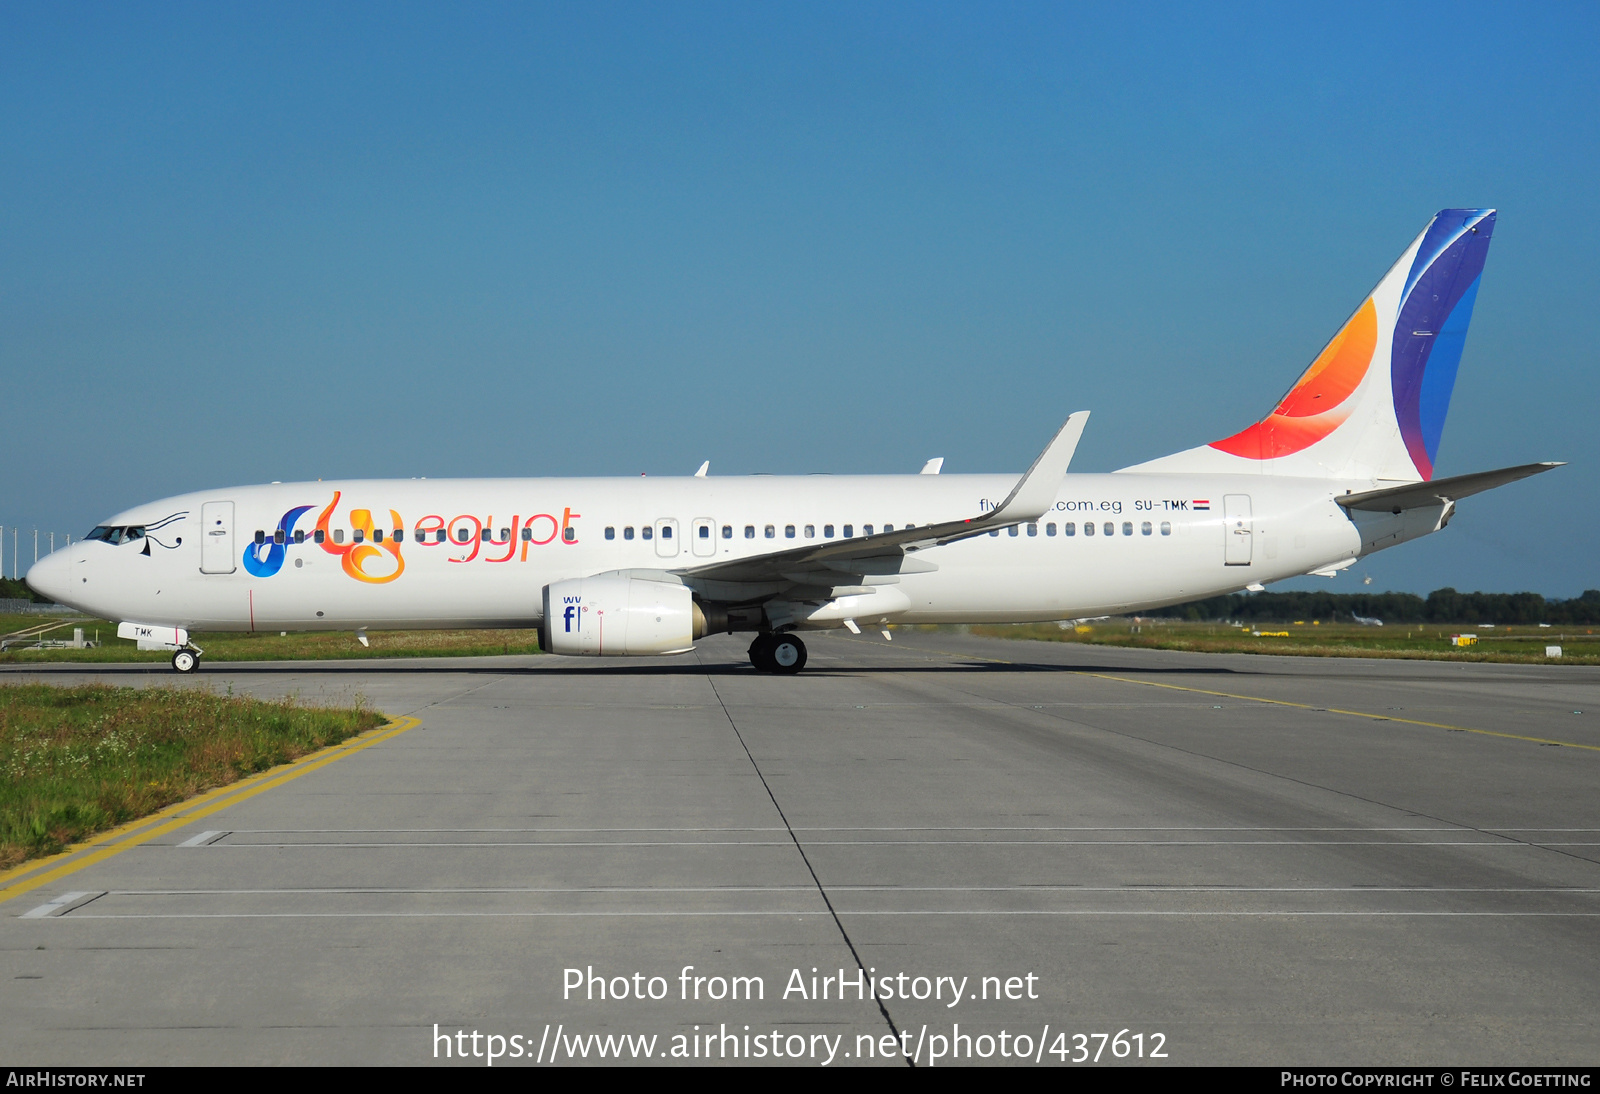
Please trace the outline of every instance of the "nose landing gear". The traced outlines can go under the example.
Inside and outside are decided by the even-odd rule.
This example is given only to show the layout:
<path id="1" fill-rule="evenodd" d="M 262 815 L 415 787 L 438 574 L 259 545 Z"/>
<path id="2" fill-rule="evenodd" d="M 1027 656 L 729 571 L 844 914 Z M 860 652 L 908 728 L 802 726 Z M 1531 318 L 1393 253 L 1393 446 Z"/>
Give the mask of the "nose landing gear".
<path id="1" fill-rule="evenodd" d="M 806 646 L 798 637 L 790 633 L 758 635 L 749 648 L 748 653 L 752 664 L 758 671 L 779 674 L 795 674 L 802 670 L 807 660 Z"/>
<path id="2" fill-rule="evenodd" d="M 193 673 L 198 668 L 200 657 L 200 651 L 192 648 L 183 648 L 174 653 L 172 660 L 173 667 L 177 672 L 185 674 Z"/>

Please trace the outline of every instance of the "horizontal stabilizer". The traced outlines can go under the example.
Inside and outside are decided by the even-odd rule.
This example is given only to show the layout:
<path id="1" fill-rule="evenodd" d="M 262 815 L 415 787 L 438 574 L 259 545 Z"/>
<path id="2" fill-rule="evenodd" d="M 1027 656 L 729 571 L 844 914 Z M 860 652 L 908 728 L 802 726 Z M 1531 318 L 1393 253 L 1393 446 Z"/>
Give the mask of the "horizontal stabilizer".
<path id="1" fill-rule="evenodd" d="M 1560 462 L 1541 462 L 1340 496 L 1333 499 L 1348 510 L 1398 513 L 1408 509 L 1431 507 L 1495 488 L 1564 465 Z"/>

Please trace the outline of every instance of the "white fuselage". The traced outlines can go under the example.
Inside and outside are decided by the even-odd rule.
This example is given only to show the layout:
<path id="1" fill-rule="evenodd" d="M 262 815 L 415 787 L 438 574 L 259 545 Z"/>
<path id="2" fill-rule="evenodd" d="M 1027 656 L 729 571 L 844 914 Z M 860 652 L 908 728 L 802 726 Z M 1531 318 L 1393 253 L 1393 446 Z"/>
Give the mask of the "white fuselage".
<path id="1" fill-rule="evenodd" d="M 552 582 L 619 570 L 680 571 L 880 530 L 960 519 L 992 509 L 1018 481 L 1014 474 L 620 479 L 378 480 L 263 485 L 194 493 L 132 508 L 105 523 L 151 530 L 129 543 L 81 542 L 40 563 L 28 580 L 47 595 L 97 616 L 206 631 L 535 626 L 542 619 L 542 589 Z M 860 620 L 916 623 L 1023 622 L 1115 614 L 1197 599 L 1338 565 L 1376 548 L 1434 529 L 1360 528 L 1332 498 L 1366 484 L 1276 477 L 1117 473 L 1065 476 L 1052 510 L 1038 521 L 915 552 L 927 571 L 899 574 L 856 601 Z M 304 507 L 278 548 L 272 541 L 286 514 Z M 839 624 L 824 613 L 811 626 Z"/>

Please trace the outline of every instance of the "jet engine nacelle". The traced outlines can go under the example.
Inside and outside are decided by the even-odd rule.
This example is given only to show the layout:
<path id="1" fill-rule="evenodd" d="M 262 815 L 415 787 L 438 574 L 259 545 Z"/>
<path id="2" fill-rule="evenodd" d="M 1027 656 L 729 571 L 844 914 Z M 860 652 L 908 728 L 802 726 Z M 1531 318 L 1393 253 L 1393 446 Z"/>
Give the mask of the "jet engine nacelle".
<path id="1" fill-rule="evenodd" d="M 674 654 L 691 651 L 696 632 L 704 633 L 703 624 L 698 628 L 691 590 L 682 584 L 609 572 L 592 577 L 554 582 L 544 588 L 543 648 L 550 653 L 586 656 L 636 656 Z"/>

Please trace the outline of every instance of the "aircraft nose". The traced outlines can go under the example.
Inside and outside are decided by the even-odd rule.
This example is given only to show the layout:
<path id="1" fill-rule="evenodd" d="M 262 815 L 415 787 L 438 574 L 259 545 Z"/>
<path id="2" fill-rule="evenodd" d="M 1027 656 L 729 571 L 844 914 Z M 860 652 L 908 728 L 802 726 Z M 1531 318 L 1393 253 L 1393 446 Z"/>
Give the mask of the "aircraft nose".
<path id="1" fill-rule="evenodd" d="M 49 555 L 32 566 L 25 575 L 26 584 L 37 593 L 52 602 L 63 602 L 70 594 L 71 562 L 70 551 L 62 550 Z"/>

